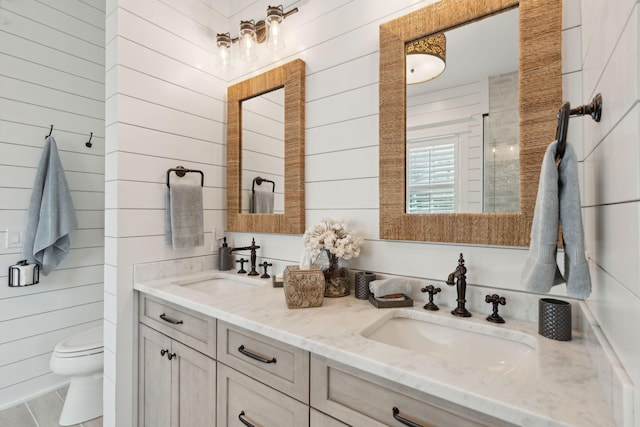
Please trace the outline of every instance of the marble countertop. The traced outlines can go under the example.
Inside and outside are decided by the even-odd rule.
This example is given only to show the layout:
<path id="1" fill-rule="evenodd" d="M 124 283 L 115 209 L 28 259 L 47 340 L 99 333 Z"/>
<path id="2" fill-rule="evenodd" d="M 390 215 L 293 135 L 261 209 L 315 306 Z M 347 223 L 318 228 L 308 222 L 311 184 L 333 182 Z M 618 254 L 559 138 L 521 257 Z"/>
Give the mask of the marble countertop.
<path id="1" fill-rule="evenodd" d="M 464 328 L 481 329 L 491 328 L 497 336 L 526 335 L 526 342 L 537 350 L 538 360 L 535 372 L 524 376 L 505 376 L 453 361 L 429 356 L 365 338 L 361 332 L 368 327 L 394 315 L 398 309 L 376 309 L 368 301 L 356 299 L 353 295 L 340 298 L 324 298 L 322 307 L 288 310 L 282 288 L 273 288 L 270 279 L 256 279 L 233 275 L 240 280 L 260 282 L 261 286 L 235 283 L 207 293 L 182 285 L 202 281 L 221 273 L 216 271 L 204 271 L 180 276 L 134 283 L 134 289 L 314 353 L 415 389 L 522 426 L 558 426 L 603 427 L 615 425 L 583 338 L 575 332 L 572 340 L 564 342 L 551 340 L 537 334 L 537 323 L 507 319 L 504 325 L 491 324 L 485 320 L 487 313 L 474 313 L 471 318 L 456 318 L 449 313 L 451 309 L 440 303 L 441 311 L 427 312 L 418 304 L 411 308 L 401 308 L 407 316 L 429 316 L 438 323 L 455 326 L 464 321 Z"/>

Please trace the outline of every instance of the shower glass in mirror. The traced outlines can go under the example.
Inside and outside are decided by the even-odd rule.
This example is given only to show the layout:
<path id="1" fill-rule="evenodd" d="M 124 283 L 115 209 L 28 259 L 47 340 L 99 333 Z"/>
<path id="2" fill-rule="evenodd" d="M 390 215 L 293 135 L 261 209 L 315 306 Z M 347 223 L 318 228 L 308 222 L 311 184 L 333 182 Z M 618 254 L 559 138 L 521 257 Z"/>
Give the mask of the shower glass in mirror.
<path id="1" fill-rule="evenodd" d="M 242 202 L 241 212 L 246 213 L 284 213 L 284 207 L 285 174 L 284 125 L 284 88 L 281 87 L 269 92 L 242 101 L 242 111 L 241 115 L 242 125 L 242 162 L 241 179 Z M 260 184 L 253 182 L 258 177 L 267 180 Z"/>
<path id="2" fill-rule="evenodd" d="M 422 83 L 406 85 L 406 213 L 452 213 L 519 212 L 519 168 L 518 31 L 519 9 L 515 8 L 445 31 L 446 45 L 446 67 L 444 72 L 436 78 Z"/>

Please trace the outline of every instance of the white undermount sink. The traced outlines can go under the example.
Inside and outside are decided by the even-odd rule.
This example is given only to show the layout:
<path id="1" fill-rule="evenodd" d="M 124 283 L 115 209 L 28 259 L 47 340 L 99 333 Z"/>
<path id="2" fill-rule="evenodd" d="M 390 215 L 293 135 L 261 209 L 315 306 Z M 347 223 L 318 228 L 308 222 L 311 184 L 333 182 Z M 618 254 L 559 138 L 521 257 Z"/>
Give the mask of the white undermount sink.
<path id="1" fill-rule="evenodd" d="M 213 295 L 243 289 L 264 286 L 268 281 L 252 277 L 216 271 L 211 271 L 188 278 L 174 281 L 171 282 L 172 284 Z"/>
<path id="2" fill-rule="evenodd" d="M 537 371 L 537 355 L 535 339 L 525 333 L 489 324 L 483 324 L 464 319 L 401 309 L 397 309 L 363 330 L 362 335 L 366 338 L 449 362 L 462 364 L 514 379 L 528 377 Z"/>

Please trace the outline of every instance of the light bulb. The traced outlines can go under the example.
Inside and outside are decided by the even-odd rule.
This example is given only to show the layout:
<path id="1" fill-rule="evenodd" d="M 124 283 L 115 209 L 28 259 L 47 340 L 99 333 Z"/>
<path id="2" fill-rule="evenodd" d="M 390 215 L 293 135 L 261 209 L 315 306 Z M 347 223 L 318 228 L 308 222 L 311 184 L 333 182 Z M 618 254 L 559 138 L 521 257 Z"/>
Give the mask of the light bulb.
<path id="1" fill-rule="evenodd" d="M 257 54 L 256 56 L 255 50 L 257 42 L 255 28 L 255 24 L 253 20 L 249 21 L 241 21 L 240 25 L 239 42 L 240 56 L 243 60 L 248 61 L 253 61 L 257 59 Z"/>
<path id="2" fill-rule="evenodd" d="M 276 50 L 280 50 L 285 47 L 281 25 L 283 20 L 283 11 L 282 6 L 274 7 L 270 5 L 267 11 L 267 15 L 265 20 L 265 24 L 267 29 L 266 44 L 269 49 Z"/>
<path id="3" fill-rule="evenodd" d="M 217 45 L 218 49 L 217 54 L 218 59 L 217 64 L 218 67 L 227 70 L 231 69 L 232 67 L 231 41 L 229 33 L 224 33 L 222 34 L 217 34 Z"/>

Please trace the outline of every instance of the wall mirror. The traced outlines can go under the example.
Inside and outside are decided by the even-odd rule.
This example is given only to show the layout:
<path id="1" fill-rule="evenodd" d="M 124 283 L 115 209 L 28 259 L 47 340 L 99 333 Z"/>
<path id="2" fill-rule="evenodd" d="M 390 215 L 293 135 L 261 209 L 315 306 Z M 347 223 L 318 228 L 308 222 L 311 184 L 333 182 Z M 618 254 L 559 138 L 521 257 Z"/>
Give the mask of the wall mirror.
<path id="1" fill-rule="evenodd" d="M 241 181 L 242 200 L 241 213 L 284 213 L 284 175 L 285 169 L 284 160 L 284 88 L 278 88 L 269 92 L 242 101 L 241 106 L 242 133 L 241 137 L 242 149 L 241 156 L 242 160 Z"/>
<path id="2" fill-rule="evenodd" d="M 518 246 L 528 245 L 539 176 L 539 169 L 545 149 L 555 136 L 556 113 L 562 101 L 561 72 L 561 0 L 554 0 L 541 4 L 533 0 L 442 0 L 380 26 L 380 237 L 384 239 Z M 467 192 L 466 201 L 442 203 L 433 209 L 421 198 L 424 188 L 416 187 L 415 195 L 411 201 L 411 178 L 417 176 L 407 162 L 413 157 L 408 153 L 411 148 L 443 154 L 434 148 L 446 146 L 453 135 L 458 148 L 470 139 L 491 130 L 490 123 L 482 123 L 490 114 L 482 113 L 478 116 L 466 111 L 453 118 L 443 115 L 445 98 L 470 97 L 458 88 L 450 89 L 463 83 L 447 86 L 447 75 L 457 74 L 459 70 L 454 68 L 455 58 L 461 54 L 468 59 L 474 57 L 473 46 L 454 47 L 457 32 L 467 32 L 477 35 L 491 19 L 506 20 L 515 14 L 518 32 L 502 43 L 489 46 L 489 55 L 513 50 L 517 41 L 518 69 L 481 72 L 509 82 L 511 93 L 516 80 L 517 118 L 512 118 L 510 142 L 505 147 L 512 159 L 511 168 L 517 170 L 518 205 L 490 207 L 484 196 L 476 196 L 475 205 L 468 203 L 473 197 Z M 422 90 L 407 83 L 407 49 L 418 41 L 442 34 L 450 34 L 451 44 L 447 39 L 445 72 L 423 85 L 432 89 Z M 476 189 L 491 195 L 491 182 L 484 181 L 489 172 L 482 172 L 482 178 L 475 176 Z M 502 148 L 497 146 L 471 148 L 465 144 L 463 151 L 475 150 L 478 157 L 490 160 L 487 150 Z M 480 69 L 480 62 L 494 63 L 488 55 L 467 68 Z M 490 84 L 487 76 L 486 83 L 478 83 L 477 92 L 488 92 Z M 468 157 L 464 162 L 458 156 L 458 163 L 463 163 L 466 175 L 472 175 Z M 481 131 L 471 132 L 467 127 L 475 122 Z M 423 174 L 424 157 L 416 170 Z M 504 27 L 514 27 L 514 23 L 505 23 Z M 503 125 L 507 121 L 501 118 L 498 123 Z M 411 203 L 418 207 L 412 211 Z M 437 210 L 443 206 L 448 210 Z"/>
<path id="3" fill-rule="evenodd" d="M 234 231 L 300 234 L 304 232 L 305 224 L 304 186 L 305 120 L 305 62 L 298 59 L 229 87 L 227 94 L 227 230 Z M 263 192 L 262 196 L 268 195 L 272 188 L 273 203 L 271 211 L 265 211 L 263 197 L 252 208 L 253 189 L 257 192 Z M 274 105 L 284 106 L 278 112 Z"/>

